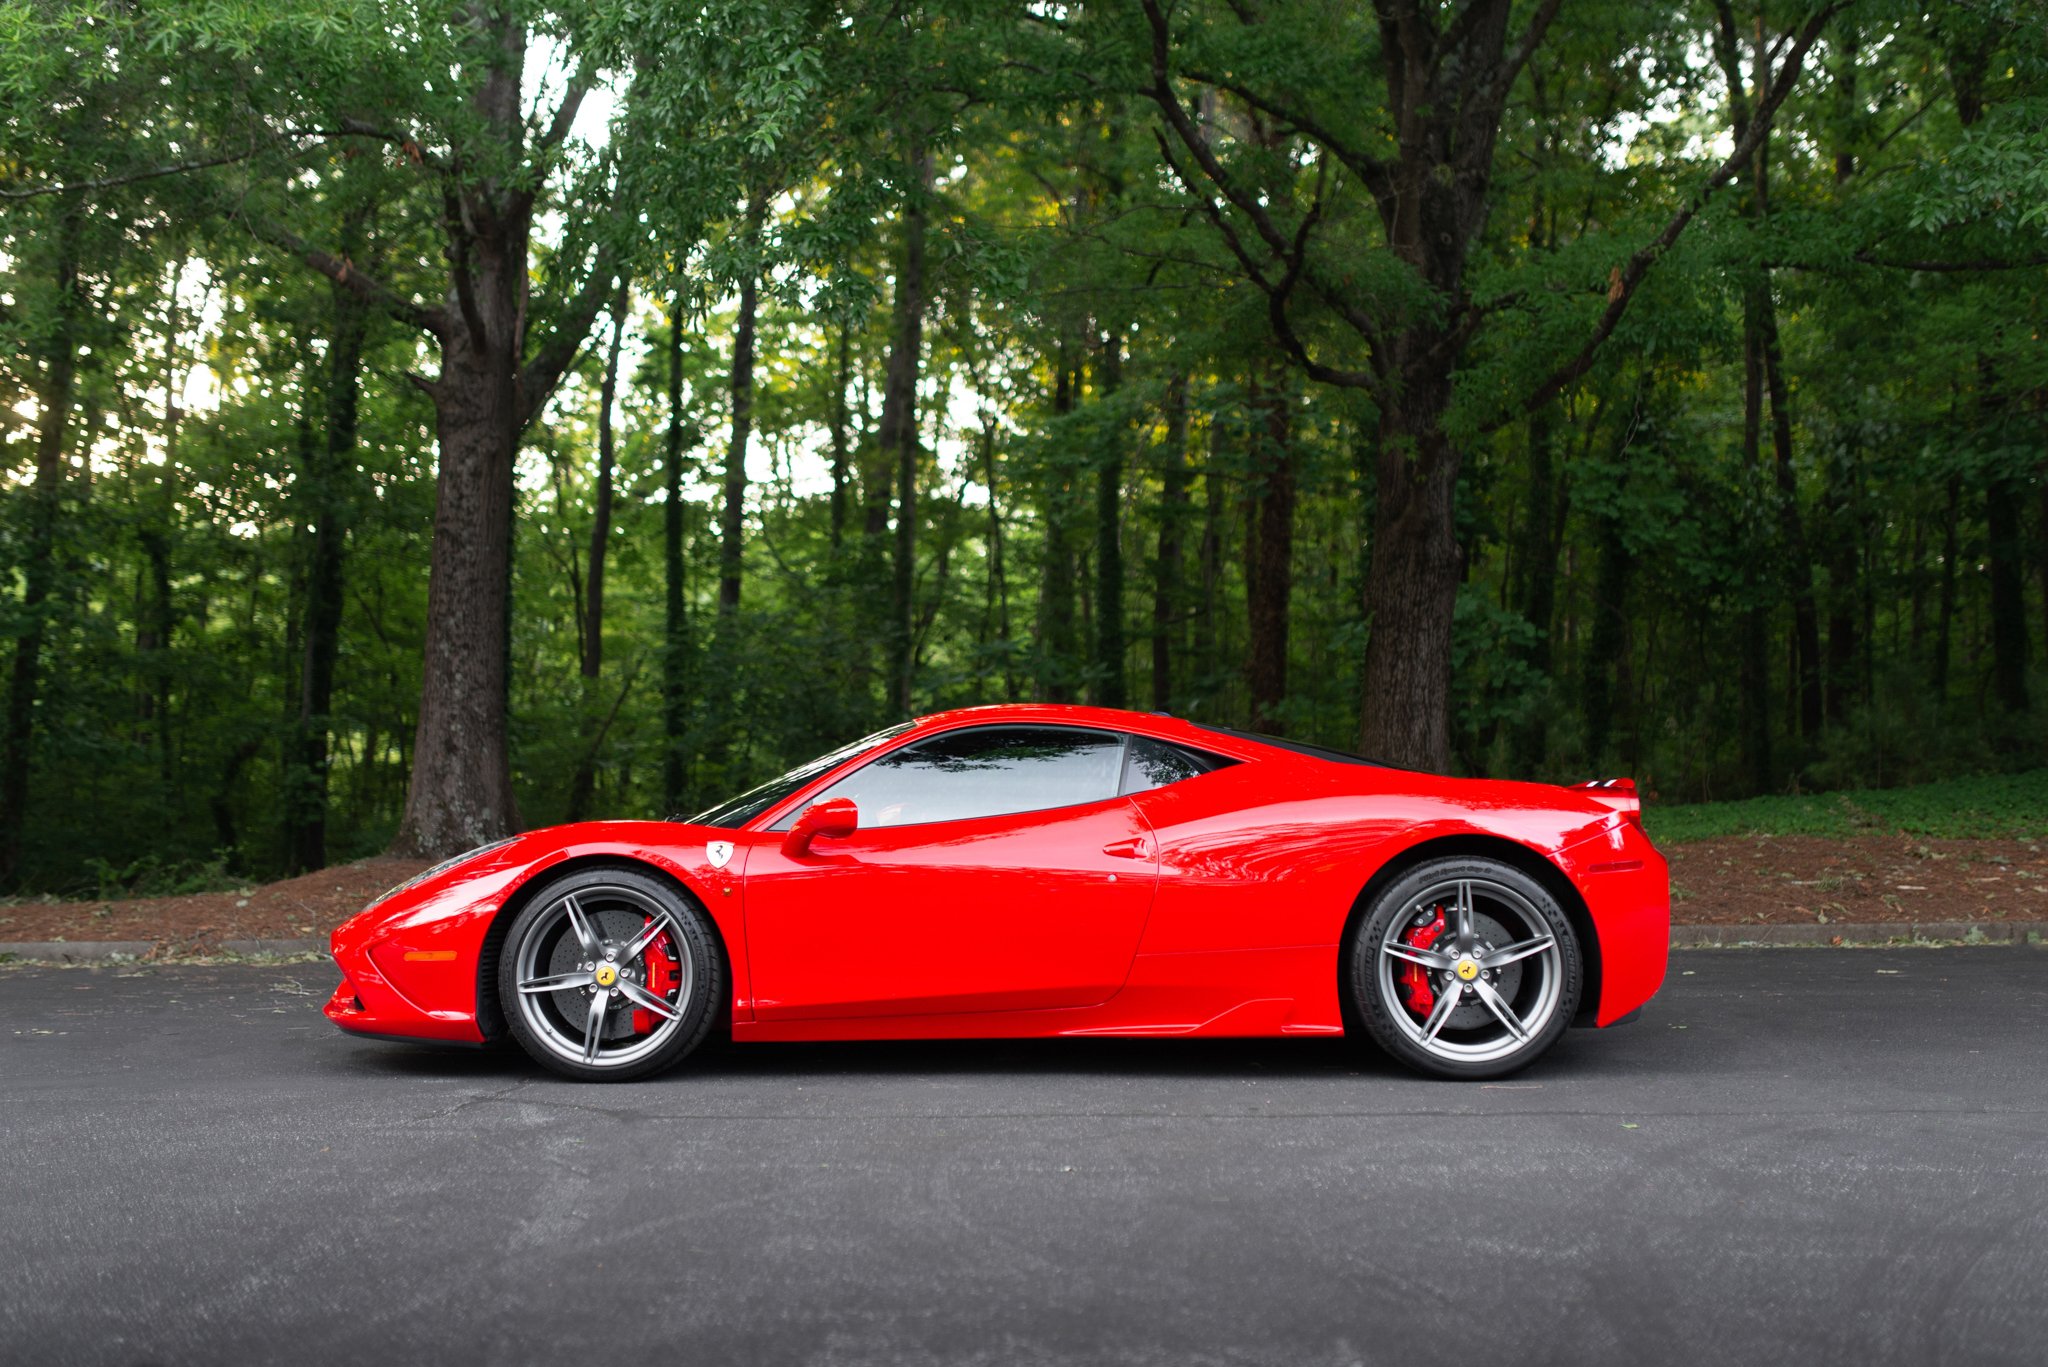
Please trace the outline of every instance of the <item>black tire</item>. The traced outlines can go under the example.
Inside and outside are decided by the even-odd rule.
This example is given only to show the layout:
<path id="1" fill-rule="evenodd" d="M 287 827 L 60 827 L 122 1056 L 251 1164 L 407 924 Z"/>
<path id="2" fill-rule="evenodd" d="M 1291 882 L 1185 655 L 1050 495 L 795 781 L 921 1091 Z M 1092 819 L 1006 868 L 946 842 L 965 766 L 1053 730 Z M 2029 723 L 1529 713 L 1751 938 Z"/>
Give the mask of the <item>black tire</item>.
<path id="1" fill-rule="evenodd" d="M 1559 902 L 1539 881 L 1506 862 L 1484 857 L 1454 857 L 1423 862 L 1388 885 L 1362 913 L 1346 949 L 1345 984 L 1353 1016 L 1384 1051 L 1416 1072 L 1447 1079 L 1492 1079 L 1518 1072 L 1551 1049 L 1578 1010 L 1583 981 L 1581 949 Z M 1457 944 L 1460 898 L 1471 937 L 1463 950 Z M 1418 946 L 1441 917 L 1440 948 Z M 1402 976 L 1416 968 L 1427 991 Z M 1410 955 L 1433 959 L 1429 966 L 1414 962 Z"/>
<path id="2" fill-rule="evenodd" d="M 628 865 L 586 867 L 557 877 L 535 891 L 507 931 L 498 965 L 497 988 L 509 1032 L 531 1058 L 556 1074 L 579 1081 L 626 1081 L 650 1077 L 670 1068 L 692 1053 L 709 1033 L 727 989 L 728 972 L 719 940 L 704 909 L 671 883 Z M 675 983 L 663 995 L 649 993 L 649 954 L 626 955 L 641 933 L 655 934 L 650 950 L 674 966 Z M 675 1013 L 663 1017 L 639 1004 L 652 995 Z M 633 1015 L 647 1015 L 654 1027 L 642 1036 L 631 1028 Z M 560 987 L 521 993 L 521 981 L 565 983 Z M 601 990 L 607 999 L 592 1023 L 591 1005 Z M 600 989 L 598 965 L 612 970 L 609 984 Z M 578 917 L 593 940 L 586 942 L 576 924 Z M 593 941 L 601 952 L 592 955 L 586 945 Z M 589 982 L 569 981 L 587 972 Z M 624 995 L 638 988 L 640 999 Z"/>

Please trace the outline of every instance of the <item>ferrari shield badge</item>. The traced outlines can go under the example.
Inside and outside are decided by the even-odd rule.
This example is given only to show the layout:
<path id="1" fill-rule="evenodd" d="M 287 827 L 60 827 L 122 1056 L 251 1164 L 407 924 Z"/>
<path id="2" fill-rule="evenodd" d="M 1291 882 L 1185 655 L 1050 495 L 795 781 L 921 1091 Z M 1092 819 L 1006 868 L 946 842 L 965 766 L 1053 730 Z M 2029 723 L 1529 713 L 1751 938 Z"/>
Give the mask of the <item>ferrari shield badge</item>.
<path id="1" fill-rule="evenodd" d="M 715 868 L 723 868 L 729 860 L 734 850 L 733 844 L 728 841 L 712 841 L 707 844 L 706 851 L 709 862 Z"/>

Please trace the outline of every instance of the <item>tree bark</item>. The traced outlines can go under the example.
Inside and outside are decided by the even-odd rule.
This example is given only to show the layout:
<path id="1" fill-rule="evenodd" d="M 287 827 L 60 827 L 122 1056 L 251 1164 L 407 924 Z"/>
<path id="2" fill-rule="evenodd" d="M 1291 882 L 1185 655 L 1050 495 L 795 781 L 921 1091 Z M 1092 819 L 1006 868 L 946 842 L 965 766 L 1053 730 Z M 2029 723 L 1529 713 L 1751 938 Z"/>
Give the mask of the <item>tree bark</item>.
<path id="1" fill-rule="evenodd" d="M 1366 610 L 1370 628 L 1364 671 L 1359 753 L 1399 764 L 1440 772 L 1448 766 L 1451 625 L 1463 555 L 1455 539 L 1454 496 L 1462 458 L 1441 425 L 1450 398 L 1450 374 L 1420 375 L 1405 393 L 1383 404 L 1379 423 L 1373 551 L 1368 571 Z"/>
<path id="2" fill-rule="evenodd" d="M 837 331 L 832 395 L 828 405 L 831 464 L 830 526 L 829 541 L 832 559 L 836 566 L 842 551 L 847 514 L 847 493 L 850 474 L 849 467 L 848 416 L 846 396 L 851 374 L 851 326 L 842 322 Z"/>
<path id="3" fill-rule="evenodd" d="M 604 586 L 614 507 L 615 455 L 613 417 L 624 328 L 626 324 L 627 302 L 623 290 L 613 306 L 613 326 L 601 384 L 598 429 L 598 467 L 584 585 L 586 604 L 583 615 L 584 643 L 580 653 L 587 719 L 595 726 L 596 682 L 601 676 L 603 658 Z M 602 732 L 601 726 L 589 736 L 571 782 L 566 818 L 573 822 L 587 818 L 594 796 L 597 762 Z"/>
<path id="4" fill-rule="evenodd" d="M 1370 626 L 1361 702 L 1360 745 L 1399 763 L 1441 770 L 1449 760 L 1450 619 L 1461 565 L 1452 499 L 1462 458 L 1442 425 L 1466 346 L 1482 330 L 1491 309 L 1471 296 L 1464 272 L 1489 214 L 1497 145 L 1511 91 L 1559 10 L 1558 0 L 1541 0 L 1510 45 L 1511 0 L 1471 0 L 1448 13 L 1416 0 L 1381 0 L 1374 7 L 1385 86 L 1386 124 L 1361 138 L 1350 130 L 1357 112 L 1299 107 L 1295 91 L 1250 86 L 1234 71 L 1176 70 L 1174 26 L 1163 0 L 1141 0 L 1149 38 L 1149 81 L 1142 92 L 1159 107 L 1168 171 L 1188 193 L 1189 210 L 1210 220 L 1245 278 L 1265 298 L 1270 329 L 1286 356 L 1314 381 L 1368 392 L 1381 413 L 1376 524 L 1363 608 Z M 1585 375 L 1623 317 L 1643 280 L 1697 217 L 1704 202 L 1751 159 L 1755 143 L 1740 138 L 1729 155 L 1648 241 L 1613 271 L 1607 300 L 1585 342 L 1513 405 L 1522 413 L 1546 403 Z M 1313 252 L 1337 176 L 1353 180 L 1377 208 L 1386 249 L 1430 305 L 1393 310 L 1364 274 L 1333 270 Z M 1269 132 L 1317 145 L 1312 175 L 1235 170 L 1211 143 L 1207 113 L 1184 104 L 1179 82 L 1185 78 L 1243 100 L 1254 142 Z M 1757 123 L 1767 127 L 1835 7 L 1816 10 L 1783 42 L 1779 86 L 1758 102 Z M 1362 365 L 1322 339 L 1333 331 L 1364 351 Z M 1252 29 L 1264 22 L 1264 7 L 1239 6 L 1238 23 Z M 1316 310 L 1312 329 L 1297 325 L 1296 306 Z"/>
<path id="5" fill-rule="evenodd" d="M 1619 518 L 1603 510 L 1597 521 L 1599 554 L 1590 630 L 1582 678 L 1582 716 L 1586 737 L 1586 761 L 1596 774 L 1604 763 L 1616 720 L 1617 692 L 1612 682 L 1628 649 L 1628 594 L 1634 566 Z"/>
<path id="6" fill-rule="evenodd" d="M 682 461 L 686 438 L 682 401 L 683 349 L 683 301 L 679 292 L 671 309 L 668 345 L 667 416 L 663 470 L 664 505 L 663 534 L 664 603 L 663 695 L 664 762 L 663 781 L 666 806 L 671 815 L 682 813 L 688 788 L 688 766 L 684 747 L 689 718 L 691 645 L 688 633 L 683 532 Z"/>
<path id="7" fill-rule="evenodd" d="M 1251 448 L 1251 519 L 1248 525 L 1247 570 L 1247 679 L 1253 724 L 1272 733 L 1285 731 L 1282 709 L 1287 693 L 1294 528 L 1298 478 L 1291 429 L 1292 405 L 1285 371 L 1277 368 L 1256 390 L 1252 407 Z"/>
<path id="8" fill-rule="evenodd" d="M 747 273 L 741 284 L 730 381 L 731 427 L 724 474 L 720 541 L 718 611 L 722 623 L 737 614 L 741 598 L 744 551 L 744 508 L 747 479 L 745 462 L 753 425 L 754 375 L 759 272 L 753 257 L 760 240 L 765 210 L 765 197 L 757 190 L 746 205 L 744 230 L 748 256 Z"/>
<path id="9" fill-rule="evenodd" d="M 523 235 L 517 252 L 479 250 L 474 268 L 476 301 L 486 327 L 452 331 L 444 348 L 441 375 L 434 385 L 440 458 L 419 713 L 407 803 L 393 852 L 423 858 L 444 857 L 489 842 L 519 828 L 506 732 L 508 676 L 507 638 L 514 457 L 522 428 L 515 343 L 526 265 Z"/>
<path id="10" fill-rule="evenodd" d="M 541 136 L 529 143 L 528 113 L 522 95 L 528 38 L 524 12 L 506 7 L 475 11 L 458 32 L 475 124 L 464 136 L 462 165 L 506 165 L 523 173 L 512 177 L 467 172 L 446 182 L 443 227 L 449 272 L 445 298 L 435 308 L 409 303 L 344 261 L 282 234 L 269 235 L 314 268 L 437 339 L 442 363 L 438 378 L 419 382 L 434 401 L 439 460 L 419 712 L 405 810 L 392 846 L 394 854 L 441 859 L 504 836 L 519 828 L 507 734 L 514 459 L 521 434 L 549 397 L 615 287 L 616 257 L 600 249 L 578 291 L 557 310 L 531 309 L 529 264 L 534 207 L 550 156 L 568 130 L 589 82 L 577 75 Z M 552 332 L 528 355 L 531 316 L 557 316 Z"/>
<path id="11" fill-rule="evenodd" d="M 1018 693 L 1011 648 L 1012 635 L 997 457 L 998 432 L 994 413 L 985 411 L 980 440 L 984 482 L 988 493 L 987 526 L 987 580 L 985 596 L 983 642 L 993 642 L 1001 657 L 1004 701 L 1016 701 Z"/>
<path id="12" fill-rule="evenodd" d="M 164 401 L 162 474 L 154 497 L 137 535 L 148 566 L 148 595 L 138 622 L 137 649 L 144 675 L 143 717 L 151 722 L 164 803 L 170 804 L 175 785 L 171 708 L 173 669 L 172 651 L 176 625 L 172 562 L 178 492 L 179 442 L 183 413 L 178 384 L 182 310 L 178 297 L 187 262 L 180 247 L 166 294 L 164 316 Z"/>
<path id="13" fill-rule="evenodd" d="M 1212 418 L 1209 425 L 1209 444 L 1203 476 L 1204 495 L 1203 518 L 1197 550 L 1201 598 L 1195 618 L 1192 645 L 1193 658 L 1201 662 L 1206 672 L 1218 655 L 1217 637 L 1222 593 L 1225 483 L 1220 467 L 1220 447 L 1226 425 Z"/>
<path id="14" fill-rule="evenodd" d="M 1097 618 L 1093 667 L 1090 672 L 1094 703 L 1104 707 L 1121 708 L 1126 705 L 1124 606 L 1125 591 L 1121 533 L 1124 456 L 1122 423 L 1105 423 L 1104 448 L 1097 458 L 1095 473 L 1095 602 Z M 1121 385 L 1122 366 L 1121 340 L 1113 331 L 1102 342 L 1097 363 L 1097 402 L 1111 402 Z"/>
<path id="15" fill-rule="evenodd" d="M 84 207 L 68 201 L 59 212 L 53 305 L 38 400 L 35 480 L 28 492 L 26 530 L 21 557 L 23 583 L 18 634 L 14 641 L 4 739 L 0 739 L 0 886 L 18 881 L 29 801 L 43 650 L 48 630 L 48 609 L 56 575 L 56 537 L 66 476 L 65 457 L 76 384 L 79 332 L 84 302 L 79 276 Z"/>
<path id="16" fill-rule="evenodd" d="M 1188 430 L 1188 374 L 1184 371 L 1172 376 L 1166 398 L 1166 434 L 1161 450 L 1161 500 L 1153 585 L 1150 694 L 1152 711 L 1168 712 L 1173 696 L 1174 639 L 1180 614 L 1181 581 L 1184 571 L 1183 540 L 1189 499 L 1186 443 Z"/>
<path id="17" fill-rule="evenodd" d="M 1514 604 L 1530 628 L 1530 640 L 1520 654 L 1535 677 L 1548 682 L 1552 665 L 1552 624 L 1555 613 L 1556 557 L 1560 540 L 1555 525 L 1559 500 L 1554 443 L 1554 405 L 1546 405 L 1529 417 L 1527 485 L 1516 556 L 1518 587 Z M 1511 732 L 1513 777 L 1532 778 L 1546 758 L 1548 735 L 1548 710 L 1541 698 L 1526 717 Z M 1595 650 L 1593 668 L 1604 670 L 1604 658 Z M 1607 551 L 1603 548 L 1601 566 L 1606 569 Z"/>
<path id="18" fill-rule="evenodd" d="M 1069 492 L 1060 453 L 1053 453 L 1054 468 L 1046 472 L 1041 485 L 1041 515 L 1044 529 L 1040 581 L 1038 690 L 1045 701 L 1068 703 L 1076 700 L 1072 668 L 1077 654 L 1075 619 L 1076 597 L 1074 554 L 1069 532 Z M 1073 380 L 1064 344 L 1057 350 L 1053 409 L 1056 419 L 1073 410 Z"/>
<path id="19" fill-rule="evenodd" d="M 903 257 L 896 281 L 889 356 L 886 364 L 883 403 L 876 437 L 882 458 L 894 458 L 897 506 L 891 576 L 887 698 L 898 716 L 911 714 L 914 677 L 914 586 L 917 537 L 919 440 L 917 431 L 916 388 L 922 364 L 922 332 L 927 303 L 926 272 L 927 197 L 932 183 L 933 162 L 930 150 L 919 141 L 911 149 L 914 187 L 903 208 Z"/>
<path id="20" fill-rule="evenodd" d="M 1754 388 L 1759 377 L 1769 400 L 1779 545 L 1771 552 L 1781 567 L 1794 611 L 1792 670 L 1798 697 L 1799 733 L 1810 742 L 1819 734 L 1824 716 L 1819 629 L 1812 566 L 1800 510 L 1794 466 L 1789 388 L 1784 374 L 1771 269 L 1766 263 L 1744 291 L 1744 340 L 1746 375 L 1752 390 L 1746 410 L 1746 434 L 1756 418 Z M 1761 227 L 1770 219 L 1770 127 L 1753 129 L 1753 111 L 1742 84 L 1740 47 L 1732 5 L 1720 0 L 1716 54 L 1728 86 L 1734 136 L 1739 143 L 1757 133 L 1750 161 L 1750 192 L 1745 205 L 1748 216 Z M 1756 26 L 1753 62 L 1756 107 L 1767 108 L 1772 97 L 1770 59 L 1760 15 Z"/>
<path id="21" fill-rule="evenodd" d="M 330 290 L 333 326 L 327 354 L 323 440 L 306 454 L 318 459 L 305 470 L 304 489 L 314 533 L 305 575 L 306 599 L 298 706 L 293 727 L 285 796 L 285 838 L 287 867 L 297 873 L 325 867 L 332 701 L 344 602 L 346 539 L 353 501 L 350 495 L 358 426 L 361 359 L 370 323 L 364 303 L 338 285 Z"/>

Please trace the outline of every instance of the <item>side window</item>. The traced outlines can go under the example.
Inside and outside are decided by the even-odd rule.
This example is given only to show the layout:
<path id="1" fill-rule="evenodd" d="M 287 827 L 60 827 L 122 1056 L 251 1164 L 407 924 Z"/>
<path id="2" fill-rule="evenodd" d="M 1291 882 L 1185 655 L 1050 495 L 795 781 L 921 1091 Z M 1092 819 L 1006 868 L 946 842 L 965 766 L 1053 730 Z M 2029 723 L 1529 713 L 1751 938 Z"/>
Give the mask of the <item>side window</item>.
<path id="1" fill-rule="evenodd" d="M 883 827 L 969 819 L 1089 803 L 1118 795 L 1124 740 L 1117 734 L 1058 727 L 982 727 L 944 733 L 877 758 L 814 798 L 814 802 L 849 797 L 858 805 L 861 827 Z"/>
<path id="2" fill-rule="evenodd" d="M 1126 794 L 1138 793 L 1165 786 L 1224 766 L 1232 762 L 1224 758 L 1146 737 L 1132 736 L 1127 749 L 1120 791 Z"/>

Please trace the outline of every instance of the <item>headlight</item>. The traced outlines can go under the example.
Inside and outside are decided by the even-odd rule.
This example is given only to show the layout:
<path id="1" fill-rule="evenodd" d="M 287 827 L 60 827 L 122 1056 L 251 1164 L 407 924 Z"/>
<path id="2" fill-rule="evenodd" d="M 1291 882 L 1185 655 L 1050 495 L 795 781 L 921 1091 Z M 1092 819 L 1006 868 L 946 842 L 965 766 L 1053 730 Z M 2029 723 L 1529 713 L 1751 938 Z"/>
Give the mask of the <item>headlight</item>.
<path id="1" fill-rule="evenodd" d="M 515 836 L 488 843 L 457 855 L 441 862 L 390 889 L 368 904 L 374 907 L 464 863 L 513 843 Z"/>

